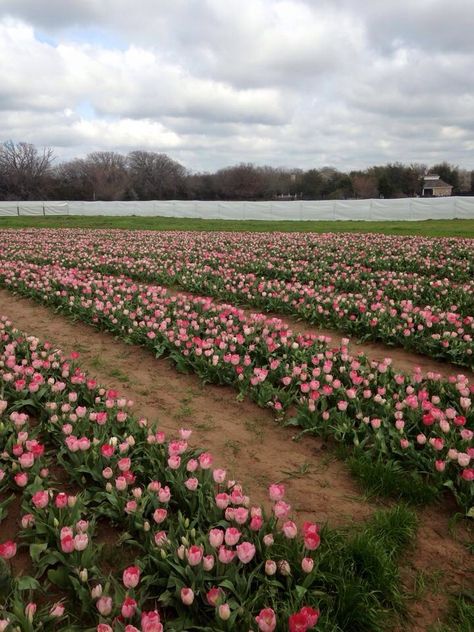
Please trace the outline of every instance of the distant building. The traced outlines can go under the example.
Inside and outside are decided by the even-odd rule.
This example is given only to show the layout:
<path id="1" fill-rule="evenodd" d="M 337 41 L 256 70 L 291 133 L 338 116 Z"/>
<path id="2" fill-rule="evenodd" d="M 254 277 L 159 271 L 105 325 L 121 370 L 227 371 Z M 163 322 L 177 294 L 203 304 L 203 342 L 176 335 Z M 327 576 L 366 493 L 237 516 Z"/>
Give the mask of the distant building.
<path id="1" fill-rule="evenodd" d="M 424 197 L 440 197 L 451 196 L 453 187 L 449 184 L 445 182 L 441 179 L 439 175 L 435 174 L 427 174 L 424 178 L 423 182 L 422 195 Z"/>

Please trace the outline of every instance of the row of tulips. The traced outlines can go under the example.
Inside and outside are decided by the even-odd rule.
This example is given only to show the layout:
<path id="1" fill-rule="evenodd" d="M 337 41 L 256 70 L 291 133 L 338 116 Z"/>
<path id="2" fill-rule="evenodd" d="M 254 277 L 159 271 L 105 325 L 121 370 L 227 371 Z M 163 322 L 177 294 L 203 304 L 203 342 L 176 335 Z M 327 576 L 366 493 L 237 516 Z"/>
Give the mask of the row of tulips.
<path id="1" fill-rule="evenodd" d="M 474 411 L 472 404 L 473 385 L 461 374 L 444 381 L 438 374 L 416 372 L 411 376 L 395 372 L 389 358 L 381 362 L 370 361 L 363 355 L 351 356 L 345 340 L 341 347 L 333 348 L 327 338 L 310 335 L 295 335 L 282 321 L 255 314 L 250 316 L 231 306 L 216 305 L 210 299 L 192 298 L 182 295 L 171 297 L 162 288 L 137 284 L 123 277 L 101 275 L 93 271 L 11 262 L 0 272 L 0 279 L 8 288 L 41 301 L 77 318 L 112 332 L 129 342 L 147 346 L 158 356 L 166 354 L 183 370 L 193 370 L 206 381 L 233 385 L 242 394 L 249 394 L 259 405 L 272 407 L 279 417 L 289 409 L 296 409 L 296 422 L 306 431 L 328 436 L 357 448 L 374 459 L 394 459 L 407 469 L 427 476 L 435 486 L 452 488 L 462 507 L 469 511 L 473 501 Z"/>
<path id="2" fill-rule="evenodd" d="M 303 632 L 316 628 L 333 632 L 383 630 L 388 589 L 371 584 L 371 569 L 360 568 L 358 540 L 306 521 L 300 528 L 291 518 L 291 506 L 286 502 L 283 484 L 272 484 L 269 489 L 270 515 L 260 506 L 253 505 L 240 485 L 227 477 L 226 470 L 214 467 L 212 454 L 189 446 L 191 431 L 182 429 L 177 438 L 169 440 L 156 425 L 133 414 L 133 403 L 87 376 L 77 364 L 78 353 L 68 357 L 34 337 L 20 333 L 5 317 L 0 320 L 0 498 L 21 506 L 17 537 L 0 543 L 0 628 L 2 632 L 70 631 L 105 632 L 220 631 Z M 28 559 L 25 567 L 32 575 L 15 572 L 15 559 L 23 550 Z M 376 552 L 390 563 L 395 547 L 388 544 Z M 369 534 L 369 542 L 375 542 L 374 534 L 383 535 L 379 521 Z M 119 563 L 111 564 L 111 550 L 119 546 Z M 109 542 L 108 554 L 103 552 L 104 541 Z"/>
<path id="3" fill-rule="evenodd" d="M 263 235 L 237 236 L 225 234 L 167 233 L 122 232 L 48 231 L 37 232 L 33 241 L 30 232 L 0 232 L 1 255 L 4 261 L 15 260 L 60 264 L 67 267 L 79 266 L 110 274 L 123 274 L 142 281 L 175 286 L 191 291 L 253 306 L 266 311 L 278 311 L 301 317 L 316 325 L 340 329 L 363 339 L 375 339 L 463 365 L 473 367 L 474 299 L 474 280 L 470 273 L 473 255 L 470 240 L 463 240 L 456 246 L 456 240 L 427 240 L 443 264 L 440 268 L 426 253 L 427 243 L 413 259 L 418 241 L 405 238 L 401 241 L 379 235 L 345 236 L 310 236 L 305 245 L 294 234 L 273 236 Z M 393 262 L 398 247 L 398 264 Z M 392 270 L 386 267 L 388 262 L 394 263 Z M 385 246 L 390 254 L 382 253 Z M 41 254 L 37 253 L 40 240 Z"/>

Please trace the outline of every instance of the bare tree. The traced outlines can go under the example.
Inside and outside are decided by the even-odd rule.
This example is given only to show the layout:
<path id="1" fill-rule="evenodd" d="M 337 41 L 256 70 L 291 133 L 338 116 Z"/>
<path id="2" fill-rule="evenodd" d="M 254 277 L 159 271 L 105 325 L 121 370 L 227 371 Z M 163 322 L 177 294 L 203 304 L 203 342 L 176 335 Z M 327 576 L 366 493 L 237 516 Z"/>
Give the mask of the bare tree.
<path id="1" fill-rule="evenodd" d="M 54 169 L 53 174 L 55 186 L 54 189 L 54 198 L 62 200 L 89 200 L 93 199 L 95 190 L 95 182 L 92 177 L 92 169 L 88 165 L 84 159 L 75 159 L 60 164 Z"/>
<path id="2" fill-rule="evenodd" d="M 256 199 L 264 197 L 265 185 L 265 180 L 261 171 L 251 163 L 241 163 L 241 164 L 225 168 L 217 171 L 215 175 L 216 183 L 216 187 L 221 197 L 225 199 Z"/>
<path id="3" fill-rule="evenodd" d="M 25 142 L 15 143 L 11 141 L 6 141 L 0 145 L 0 178 L 1 194 L 4 199 L 20 199 L 25 200 L 47 198 L 48 189 L 51 184 L 51 167 L 53 159 L 53 149 L 44 147 L 41 152 L 33 145 Z"/>
<path id="4" fill-rule="evenodd" d="M 364 173 L 353 173 L 351 176 L 352 186 L 356 197 L 365 199 L 378 197 L 379 193 L 377 183 L 377 178 L 372 175 L 368 175 Z"/>
<path id="5" fill-rule="evenodd" d="M 116 152 L 102 151 L 97 151 L 87 155 L 83 162 L 83 173 L 86 181 L 92 185 L 92 199 L 105 200 L 121 200 L 127 197 L 127 193 L 129 188 L 129 178 L 126 166 L 126 159 L 123 155 Z"/>
<path id="6" fill-rule="evenodd" d="M 138 150 L 130 153 L 127 157 L 127 162 L 131 183 L 134 193 L 138 199 L 169 199 L 183 196 L 185 189 L 185 180 L 187 173 L 185 167 L 165 154 Z"/>

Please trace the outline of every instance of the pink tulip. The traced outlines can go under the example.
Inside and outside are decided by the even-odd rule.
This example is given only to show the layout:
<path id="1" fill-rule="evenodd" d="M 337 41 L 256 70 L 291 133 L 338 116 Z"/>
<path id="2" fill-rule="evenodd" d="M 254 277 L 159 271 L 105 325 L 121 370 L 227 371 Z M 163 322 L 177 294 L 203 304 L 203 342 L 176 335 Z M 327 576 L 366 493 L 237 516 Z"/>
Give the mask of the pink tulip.
<path id="1" fill-rule="evenodd" d="M 173 456 L 169 457 L 168 461 L 168 465 L 170 469 L 175 470 L 179 468 L 181 463 L 181 457 L 176 455 L 177 456 Z"/>
<path id="2" fill-rule="evenodd" d="M 234 558 L 236 554 L 235 551 L 228 549 L 224 546 L 220 546 L 218 553 L 218 558 L 220 562 L 224 564 L 228 564 L 231 563 Z"/>
<path id="3" fill-rule="evenodd" d="M 228 546 L 232 546 L 236 545 L 240 538 L 241 534 L 241 532 L 236 528 L 234 527 L 230 527 L 226 529 L 225 534 L 225 541 Z"/>
<path id="4" fill-rule="evenodd" d="M 162 508 L 158 508 L 154 511 L 153 515 L 153 519 L 157 524 L 161 524 L 167 517 L 168 512 L 166 509 Z"/>
<path id="5" fill-rule="evenodd" d="M 67 507 L 68 498 L 66 493 L 58 493 L 55 499 L 55 506 L 58 508 L 62 508 L 60 509 Z"/>
<path id="6" fill-rule="evenodd" d="M 307 573 L 311 573 L 314 567 L 314 561 L 312 558 L 306 557 L 302 559 L 302 563 L 301 564 L 303 572 Z"/>
<path id="7" fill-rule="evenodd" d="M 286 538 L 290 539 L 294 539 L 296 537 L 297 533 L 297 528 L 296 524 L 292 521 L 286 521 L 282 526 L 282 530 Z"/>
<path id="8" fill-rule="evenodd" d="M 285 494 L 285 486 L 282 484 L 272 484 L 269 488 L 269 494 L 270 500 L 274 502 L 282 500 Z"/>
<path id="9" fill-rule="evenodd" d="M 224 483 L 226 476 L 226 471 L 222 469 L 216 469 L 214 470 L 213 471 L 213 479 L 215 483 L 220 484 Z"/>
<path id="10" fill-rule="evenodd" d="M 25 514 L 21 519 L 21 525 L 24 530 L 33 526 L 35 522 L 35 517 L 31 514 Z"/>
<path id="11" fill-rule="evenodd" d="M 171 493 L 169 487 L 167 486 L 163 486 L 165 487 L 161 487 L 158 491 L 158 495 L 159 501 L 163 503 L 167 503 L 169 502 L 171 497 Z"/>
<path id="12" fill-rule="evenodd" d="M 163 626 L 160 621 L 160 617 L 157 611 L 151 611 L 147 612 L 143 612 L 141 616 L 141 624 L 142 632 L 163 632 Z"/>
<path id="13" fill-rule="evenodd" d="M 112 598 L 107 596 L 101 596 L 96 603 L 96 607 L 100 614 L 105 617 L 111 614 L 112 610 L 113 603 L 112 602 Z"/>
<path id="14" fill-rule="evenodd" d="M 213 569 L 215 564 L 215 560 L 213 555 L 207 555 L 203 556 L 203 566 L 204 570 L 208 572 L 212 570 Z"/>
<path id="15" fill-rule="evenodd" d="M 63 536 L 62 536 L 60 540 L 61 550 L 65 553 L 72 553 L 75 549 L 75 543 L 74 538 L 72 535 L 68 534 Z"/>
<path id="16" fill-rule="evenodd" d="M 203 548 L 199 546 L 193 545 L 185 552 L 187 558 L 189 566 L 196 566 L 200 564 L 202 560 L 203 554 Z"/>
<path id="17" fill-rule="evenodd" d="M 218 615 L 221 620 L 226 621 L 230 618 L 231 614 L 230 607 L 228 603 L 225 603 L 218 606 Z"/>
<path id="18" fill-rule="evenodd" d="M 120 476 L 115 479 L 115 486 L 118 491 L 123 491 L 127 489 L 127 481 L 125 477 L 124 476 Z"/>
<path id="19" fill-rule="evenodd" d="M 259 614 L 255 618 L 258 625 L 258 629 L 262 632 L 272 632 L 276 629 L 277 621 L 275 612 L 271 608 L 267 608 L 261 610 Z"/>
<path id="20" fill-rule="evenodd" d="M 34 506 L 39 509 L 45 508 L 48 504 L 49 500 L 49 496 L 47 492 L 45 491 L 39 491 L 35 493 L 34 493 L 32 497 L 32 501 Z"/>
<path id="21" fill-rule="evenodd" d="M 50 615 L 56 618 L 59 618 L 63 616 L 65 610 L 65 606 L 62 603 L 58 602 L 51 607 L 50 611 Z"/>
<path id="22" fill-rule="evenodd" d="M 195 491 L 198 487 L 199 483 L 199 479 L 192 477 L 194 478 L 190 478 L 185 481 L 184 482 L 185 487 L 190 491 Z"/>
<path id="23" fill-rule="evenodd" d="M 132 598 L 130 596 L 126 596 L 122 604 L 121 610 L 121 614 L 123 618 L 130 618 L 134 616 L 137 608 L 137 602 Z"/>
<path id="24" fill-rule="evenodd" d="M 273 507 L 273 512 L 276 518 L 284 520 L 287 518 L 291 509 L 291 506 L 280 499 L 279 501 L 277 501 Z"/>
<path id="25" fill-rule="evenodd" d="M 154 537 L 155 543 L 158 547 L 162 547 L 167 541 L 167 536 L 165 531 L 160 531 L 156 533 L 155 533 Z"/>
<path id="26" fill-rule="evenodd" d="M 8 560 L 14 557 L 17 551 L 17 545 L 12 539 L 0 544 L 0 558 L 3 558 L 4 560 Z"/>
<path id="27" fill-rule="evenodd" d="M 256 549 L 252 543 L 245 541 L 236 547 L 237 555 L 240 561 L 245 564 L 249 563 L 255 555 Z"/>
<path id="28" fill-rule="evenodd" d="M 21 488 L 26 486 L 28 482 L 28 477 L 27 473 L 23 472 L 19 473 L 17 473 L 14 477 L 15 483 Z"/>
<path id="29" fill-rule="evenodd" d="M 209 535 L 209 541 L 210 545 L 214 548 L 217 548 L 222 545 L 222 544 L 224 540 L 224 533 L 222 529 L 214 528 L 210 530 Z"/>
<path id="30" fill-rule="evenodd" d="M 216 606 L 223 595 L 223 590 L 217 587 L 213 587 L 207 592 L 206 597 L 208 604 L 212 606 Z"/>
<path id="31" fill-rule="evenodd" d="M 203 452 L 198 458 L 200 467 L 203 469 L 209 469 L 212 465 L 213 459 L 211 454 L 207 452 Z"/>
<path id="32" fill-rule="evenodd" d="M 181 589 L 180 597 L 181 595 L 181 600 L 184 605 L 188 605 L 188 606 L 192 604 L 194 600 L 194 593 L 192 589 L 187 587 L 185 587 Z"/>
<path id="33" fill-rule="evenodd" d="M 248 519 L 249 513 L 248 509 L 247 509 L 243 507 L 239 507 L 234 510 L 234 516 L 233 518 L 237 524 L 238 524 L 242 525 L 246 523 Z"/>
<path id="34" fill-rule="evenodd" d="M 88 545 L 88 540 L 89 542 L 88 535 L 85 533 L 78 533 L 74 538 L 74 546 L 77 551 L 82 551 L 86 549 Z"/>
<path id="35" fill-rule="evenodd" d="M 123 583 L 126 588 L 134 588 L 138 585 L 140 578 L 140 569 L 136 566 L 131 566 L 126 568 L 123 572 L 122 579 Z"/>

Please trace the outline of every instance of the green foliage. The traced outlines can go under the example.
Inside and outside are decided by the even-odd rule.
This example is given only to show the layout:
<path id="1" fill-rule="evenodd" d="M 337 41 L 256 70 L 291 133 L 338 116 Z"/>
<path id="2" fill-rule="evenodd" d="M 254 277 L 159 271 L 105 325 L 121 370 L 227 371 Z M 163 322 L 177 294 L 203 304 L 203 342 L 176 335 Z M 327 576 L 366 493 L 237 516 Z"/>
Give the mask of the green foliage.
<path id="1" fill-rule="evenodd" d="M 430 237 L 474 237 L 474 220 L 431 220 L 407 222 L 403 221 L 381 221 L 377 222 L 363 221 L 251 221 L 186 219 L 155 217 L 109 217 L 56 216 L 52 217 L 0 217 L 0 228 L 23 228 L 27 227 L 48 228 L 108 228 L 146 230 L 212 231 L 217 230 L 239 232 L 251 231 L 256 232 L 312 232 L 319 233 L 330 232 L 379 233 L 391 235 L 418 235 Z"/>
<path id="2" fill-rule="evenodd" d="M 471 632 L 474 628 L 474 596 L 471 594 L 464 594 L 453 599 L 450 612 L 447 623 L 437 625 L 430 630 L 430 632 Z"/>
<path id="3" fill-rule="evenodd" d="M 372 460 L 360 452 L 349 458 L 348 463 L 351 472 L 356 478 L 369 495 L 390 497 L 403 500 L 415 504 L 424 504 L 434 501 L 439 494 L 439 490 L 433 485 L 427 483 L 418 472 L 404 470 L 398 461 L 386 460 Z"/>

